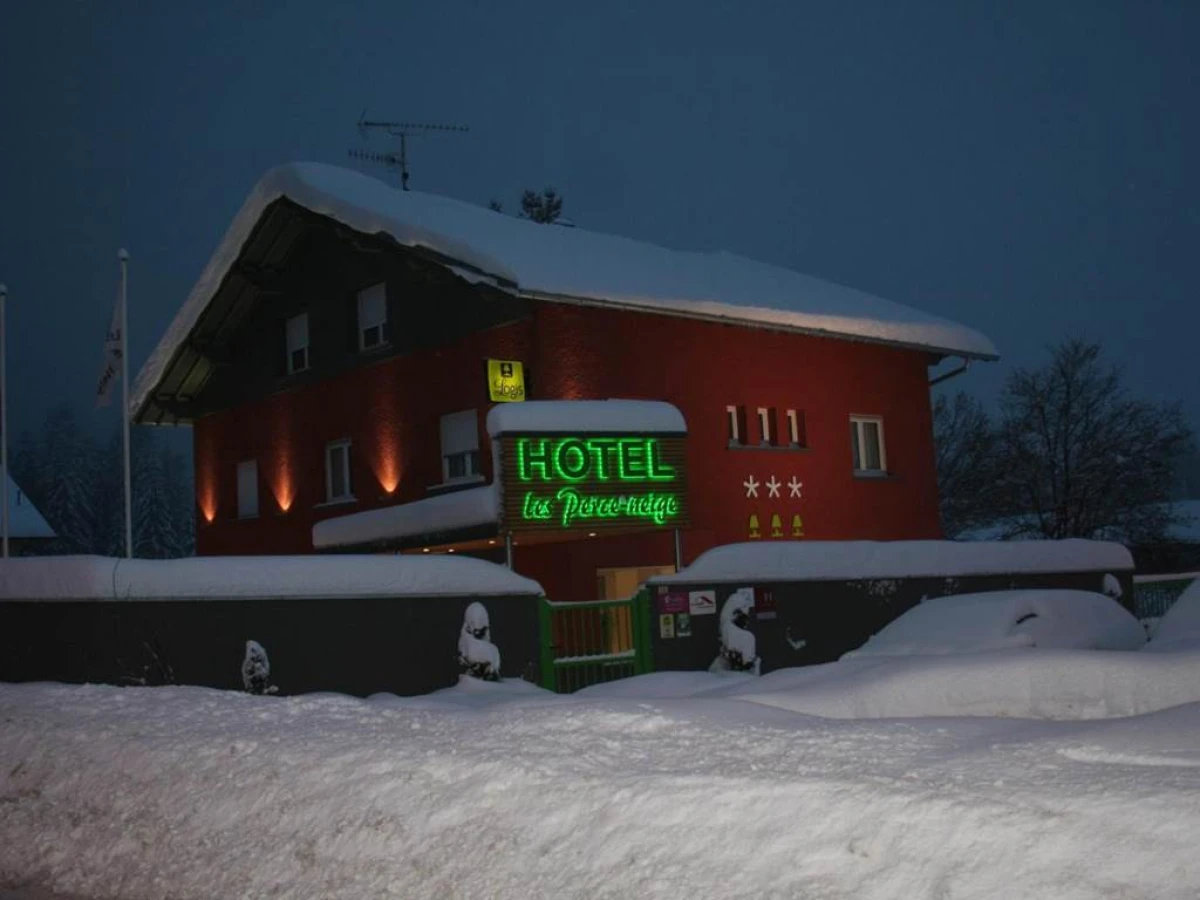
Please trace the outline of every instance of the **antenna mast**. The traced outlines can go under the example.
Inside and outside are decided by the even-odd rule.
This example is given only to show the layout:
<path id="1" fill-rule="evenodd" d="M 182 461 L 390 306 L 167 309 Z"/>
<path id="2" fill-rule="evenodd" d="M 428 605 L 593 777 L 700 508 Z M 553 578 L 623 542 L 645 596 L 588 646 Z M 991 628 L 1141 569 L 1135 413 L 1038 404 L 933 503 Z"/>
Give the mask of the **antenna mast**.
<path id="1" fill-rule="evenodd" d="M 399 169 L 401 190 L 409 190 L 409 173 L 407 157 L 407 138 L 425 134 L 440 132 L 467 132 L 470 128 L 460 125 L 434 124 L 423 124 L 403 122 L 367 120 L 365 109 L 357 124 L 359 132 L 364 141 L 368 139 L 372 131 L 382 131 L 390 136 L 399 138 L 399 153 L 362 150 L 353 149 L 349 151 L 351 157 L 369 161 L 382 163 L 390 169 Z"/>

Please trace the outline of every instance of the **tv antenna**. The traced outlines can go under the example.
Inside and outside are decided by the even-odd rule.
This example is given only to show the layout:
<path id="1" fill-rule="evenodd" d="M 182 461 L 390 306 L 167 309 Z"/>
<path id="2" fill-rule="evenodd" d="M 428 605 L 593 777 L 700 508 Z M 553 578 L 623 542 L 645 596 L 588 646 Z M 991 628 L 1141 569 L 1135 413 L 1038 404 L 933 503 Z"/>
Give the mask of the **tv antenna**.
<path id="1" fill-rule="evenodd" d="M 400 183 L 402 190 L 408 191 L 409 173 L 407 157 L 407 138 L 431 133 L 446 132 L 467 132 L 469 127 L 461 125 L 433 124 L 367 120 L 365 109 L 356 125 L 364 141 L 368 139 L 372 131 L 382 131 L 390 136 L 399 138 L 399 153 L 353 149 L 349 151 L 351 157 L 368 161 L 382 163 L 390 169 L 398 169 L 400 174 Z"/>

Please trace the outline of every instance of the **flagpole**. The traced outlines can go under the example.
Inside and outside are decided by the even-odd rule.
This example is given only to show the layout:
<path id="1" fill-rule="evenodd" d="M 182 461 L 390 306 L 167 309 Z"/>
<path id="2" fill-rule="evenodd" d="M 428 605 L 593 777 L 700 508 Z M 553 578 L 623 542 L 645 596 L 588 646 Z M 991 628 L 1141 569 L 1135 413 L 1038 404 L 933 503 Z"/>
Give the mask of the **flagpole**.
<path id="1" fill-rule="evenodd" d="M 2 508 L 0 530 L 2 530 L 2 558 L 9 558 L 10 520 L 8 482 L 8 448 L 6 358 L 7 333 L 6 328 L 6 308 L 7 290 L 5 285 L 0 284 L 0 470 L 3 476 L 0 488 L 0 504 Z"/>
<path id="2" fill-rule="evenodd" d="M 120 377 L 122 394 L 121 414 L 122 418 L 123 442 L 124 526 L 125 536 L 125 558 L 132 558 L 131 477 L 129 404 L 128 391 L 128 358 L 129 342 L 127 322 L 127 268 L 129 253 L 123 248 L 118 251 L 121 268 L 120 326 L 121 338 L 121 373 Z"/>

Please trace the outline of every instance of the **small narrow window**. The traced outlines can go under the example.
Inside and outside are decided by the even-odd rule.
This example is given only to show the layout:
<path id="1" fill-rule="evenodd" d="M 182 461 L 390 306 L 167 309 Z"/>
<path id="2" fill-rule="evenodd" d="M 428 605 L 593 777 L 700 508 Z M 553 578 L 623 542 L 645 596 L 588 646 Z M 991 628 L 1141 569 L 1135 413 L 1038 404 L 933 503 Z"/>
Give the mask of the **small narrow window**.
<path id="1" fill-rule="evenodd" d="M 350 453 L 351 443 L 348 439 L 329 443 L 326 448 L 326 500 L 330 502 L 353 499 L 350 465 Z"/>
<path id="2" fill-rule="evenodd" d="M 886 475 L 886 454 L 884 442 L 883 423 L 881 417 L 852 416 L 850 422 L 854 473 L 862 475 Z"/>
<path id="3" fill-rule="evenodd" d="M 357 298 L 357 308 L 359 331 L 359 350 L 367 350 L 382 345 L 385 341 L 385 328 L 387 320 L 386 283 L 380 283 L 358 292 Z"/>
<path id="4" fill-rule="evenodd" d="M 805 418 L 803 410 L 788 409 L 786 412 L 789 432 L 789 441 L 792 446 L 803 447 L 807 447 Z"/>
<path id="5" fill-rule="evenodd" d="M 309 366 L 309 334 L 307 313 L 302 313 L 288 319 L 286 323 L 287 371 L 290 374 L 307 370 Z"/>
<path id="6" fill-rule="evenodd" d="M 259 515 L 257 463 L 254 459 L 237 463 L 237 509 L 239 518 L 253 518 Z"/>
<path id="7" fill-rule="evenodd" d="M 440 423 L 440 432 L 443 463 L 443 481 L 448 483 L 468 479 L 473 480 L 481 474 L 479 453 L 478 420 L 476 409 L 470 409 L 442 416 Z"/>
<path id="8" fill-rule="evenodd" d="M 728 446 L 743 446 L 748 432 L 746 416 L 746 407 L 741 405 L 730 405 L 726 407 L 728 422 Z"/>
<path id="9" fill-rule="evenodd" d="M 776 410 L 773 408 L 764 408 L 760 407 L 757 411 L 759 421 L 760 439 L 760 445 L 776 445 L 778 442 L 776 419 Z"/>

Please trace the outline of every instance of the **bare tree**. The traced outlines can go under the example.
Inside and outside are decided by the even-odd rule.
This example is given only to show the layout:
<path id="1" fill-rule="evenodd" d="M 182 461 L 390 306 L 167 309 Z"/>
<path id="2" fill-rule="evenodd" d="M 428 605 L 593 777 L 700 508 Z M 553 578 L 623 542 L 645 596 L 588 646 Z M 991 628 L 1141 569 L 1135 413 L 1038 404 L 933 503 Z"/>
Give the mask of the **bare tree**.
<path id="1" fill-rule="evenodd" d="M 1114 536 L 1138 544 L 1161 541 L 1168 527 L 1182 520 L 1171 507 L 1175 463 L 1193 447 L 1192 437 L 1178 406 L 1160 405 L 1130 397 L 1116 368 L 1102 364 L 1100 346 L 1072 339 L 1052 348 L 1052 361 L 1040 370 L 1017 370 L 1009 378 L 1002 401 L 998 487 L 1005 507 L 1025 513 L 1006 520 L 1010 536 L 1026 534 L 1049 538 Z"/>
<path id="2" fill-rule="evenodd" d="M 998 442 L 989 417 L 979 402 L 962 391 L 952 398 L 942 395 L 936 398 L 933 409 L 934 436 L 942 528 L 947 537 L 956 537 L 971 529 L 991 524 L 1008 511 L 1001 508 L 1002 499 L 997 493 L 997 460 Z"/>
<path id="3" fill-rule="evenodd" d="M 524 191 L 521 200 L 521 211 L 520 216 L 540 223 L 554 223 L 562 214 L 563 199 L 553 187 L 547 187 L 540 194 L 528 188 Z"/>

